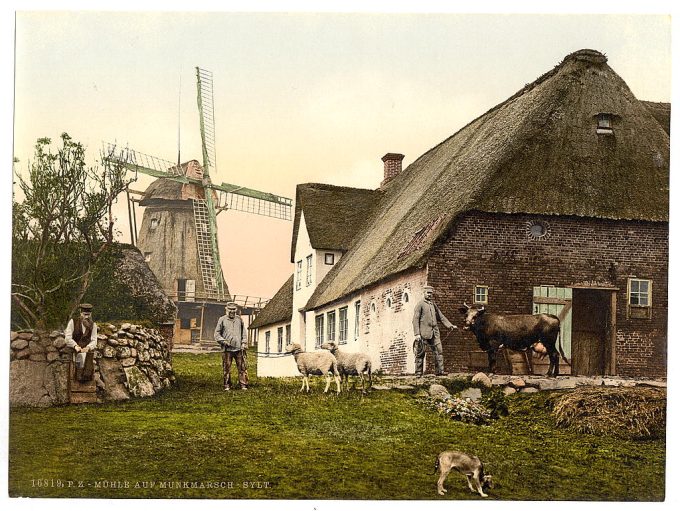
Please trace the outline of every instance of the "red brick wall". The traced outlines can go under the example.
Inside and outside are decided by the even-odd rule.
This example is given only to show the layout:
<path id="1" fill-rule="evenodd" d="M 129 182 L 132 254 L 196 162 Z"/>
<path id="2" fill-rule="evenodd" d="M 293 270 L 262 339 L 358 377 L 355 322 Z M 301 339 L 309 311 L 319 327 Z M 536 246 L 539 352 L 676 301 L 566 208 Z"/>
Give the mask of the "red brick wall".
<path id="1" fill-rule="evenodd" d="M 662 223 L 528 215 L 511 215 L 471 212 L 462 216 L 452 228 L 447 239 L 435 248 L 428 262 L 428 283 L 435 287 L 437 302 L 449 319 L 460 326 L 462 317 L 458 310 L 463 301 L 472 304 L 474 285 L 489 286 L 488 310 L 501 313 L 531 313 L 533 286 L 546 285 L 565 287 L 576 285 L 605 285 L 617 287 L 617 311 L 616 374 L 623 376 L 665 377 L 668 303 L 667 283 L 668 271 L 668 223 Z M 650 319 L 627 318 L 627 281 L 629 277 L 653 280 L 652 315 Z M 459 330 L 448 337 L 444 345 L 446 371 L 468 371 L 469 352 L 478 348 L 472 333 Z M 548 225 L 547 235 L 539 239 L 530 238 L 527 223 L 539 219 Z"/>

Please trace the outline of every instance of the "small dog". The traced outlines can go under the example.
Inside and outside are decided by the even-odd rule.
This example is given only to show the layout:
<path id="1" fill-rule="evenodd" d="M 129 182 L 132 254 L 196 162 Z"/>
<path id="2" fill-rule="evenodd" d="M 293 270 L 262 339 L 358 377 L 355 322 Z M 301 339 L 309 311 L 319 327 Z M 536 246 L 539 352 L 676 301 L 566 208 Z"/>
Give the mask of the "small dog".
<path id="1" fill-rule="evenodd" d="M 444 451 L 439 454 L 435 464 L 435 473 L 440 470 L 440 476 L 437 484 L 438 492 L 441 495 L 448 491 L 443 486 L 446 478 L 451 470 L 455 469 L 466 476 L 469 488 L 473 492 L 478 492 L 483 498 L 488 496 L 483 490 L 493 487 L 492 475 L 484 475 L 484 470 L 483 465 L 478 457 L 469 455 L 462 452 L 454 451 Z M 473 487 L 473 481 L 475 486 Z"/>

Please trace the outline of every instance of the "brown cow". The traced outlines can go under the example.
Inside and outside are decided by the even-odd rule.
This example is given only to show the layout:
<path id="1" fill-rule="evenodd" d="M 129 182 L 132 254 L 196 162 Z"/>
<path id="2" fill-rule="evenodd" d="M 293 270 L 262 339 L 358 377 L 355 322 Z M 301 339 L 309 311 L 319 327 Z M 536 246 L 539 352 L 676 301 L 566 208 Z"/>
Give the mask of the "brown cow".
<path id="1" fill-rule="evenodd" d="M 465 316 L 463 329 L 472 331 L 475 335 L 481 349 L 487 352 L 489 363 L 489 371 L 494 374 L 496 367 L 496 353 L 502 346 L 517 351 L 525 351 L 538 343 L 542 344 L 548 354 L 550 361 L 548 376 L 559 376 L 559 355 L 566 359 L 558 340 L 560 332 L 560 321 L 557 316 L 546 314 L 531 315 L 527 314 L 517 315 L 504 315 L 486 312 L 485 307 L 472 307 L 465 304 L 458 310 Z M 555 346 L 559 345 L 559 353 Z"/>

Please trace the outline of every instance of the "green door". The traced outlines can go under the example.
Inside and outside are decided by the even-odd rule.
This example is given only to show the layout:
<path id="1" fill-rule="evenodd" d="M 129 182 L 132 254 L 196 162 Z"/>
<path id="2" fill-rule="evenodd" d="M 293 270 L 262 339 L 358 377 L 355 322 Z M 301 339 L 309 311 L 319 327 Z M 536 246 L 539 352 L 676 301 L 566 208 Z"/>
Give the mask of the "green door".
<path id="1" fill-rule="evenodd" d="M 561 324 L 560 341 L 567 359 L 571 361 L 572 355 L 572 289 L 544 285 L 533 287 L 533 314 L 552 314 L 559 317 Z"/>

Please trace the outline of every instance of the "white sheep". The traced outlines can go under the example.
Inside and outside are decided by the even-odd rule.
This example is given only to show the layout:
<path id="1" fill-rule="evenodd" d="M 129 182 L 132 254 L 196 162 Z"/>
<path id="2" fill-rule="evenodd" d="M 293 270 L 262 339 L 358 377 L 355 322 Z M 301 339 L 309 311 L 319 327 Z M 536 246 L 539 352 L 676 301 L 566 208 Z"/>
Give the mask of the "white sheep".
<path id="1" fill-rule="evenodd" d="M 303 352 L 299 343 L 294 343 L 286 346 L 286 352 L 293 354 L 299 370 L 303 377 L 301 392 L 306 388 L 309 393 L 309 375 L 326 375 L 326 386 L 323 393 L 325 393 L 329 390 L 332 374 L 336 383 L 337 393 L 340 393 L 340 380 L 337 360 L 332 354 L 326 351 L 308 352 Z"/>
<path id="2" fill-rule="evenodd" d="M 337 359 L 339 372 L 341 377 L 345 382 L 347 389 L 349 388 L 348 379 L 349 375 L 358 376 L 361 381 L 362 393 L 364 393 L 364 373 L 368 374 L 369 389 L 372 385 L 372 362 L 368 355 L 359 352 L 351 353 L 340 351 L 336 342 L 329 342 L 321 345 L 321 348 L 328 350 Z"/>

